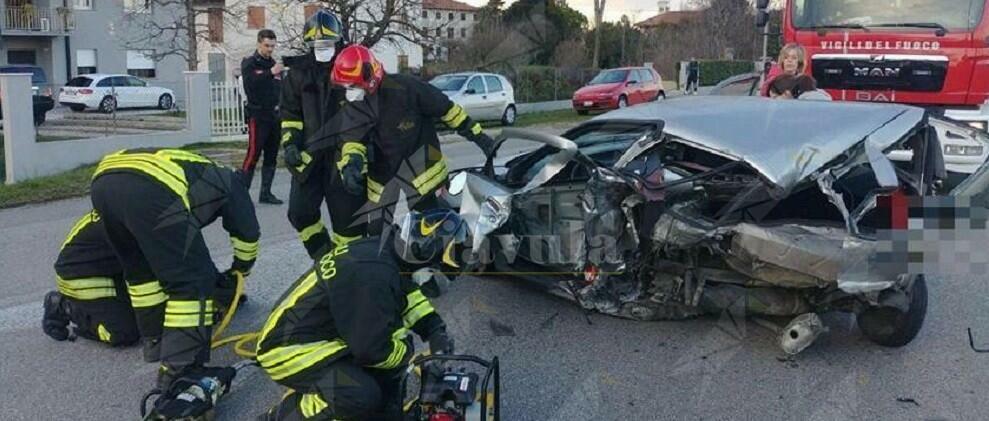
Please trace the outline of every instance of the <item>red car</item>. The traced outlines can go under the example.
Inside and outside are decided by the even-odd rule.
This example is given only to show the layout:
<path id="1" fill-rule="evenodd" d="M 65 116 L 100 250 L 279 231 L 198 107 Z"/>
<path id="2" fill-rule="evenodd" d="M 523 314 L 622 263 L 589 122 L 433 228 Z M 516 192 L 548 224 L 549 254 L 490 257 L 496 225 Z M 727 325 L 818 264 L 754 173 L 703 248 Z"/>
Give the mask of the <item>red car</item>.
<path id="1" fill-rule="evenodd" d="M 586 114 L 591 111 L 616 109 L 645 102 L 654 101 L 665 97 L 661 76 L 653 69 L 645 67 L 628 67 L 624 68 L 603 70 L 586 85 L 575 92 L 573 96 L 573 108 L 580 114 Z"/>

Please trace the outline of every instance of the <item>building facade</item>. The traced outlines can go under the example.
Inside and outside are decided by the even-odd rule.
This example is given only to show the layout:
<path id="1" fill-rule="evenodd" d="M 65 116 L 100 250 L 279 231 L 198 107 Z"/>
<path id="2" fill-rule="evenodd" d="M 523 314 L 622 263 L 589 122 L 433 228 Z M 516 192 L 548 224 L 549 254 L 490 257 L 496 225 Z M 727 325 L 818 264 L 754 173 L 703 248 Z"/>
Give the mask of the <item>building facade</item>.
<path id="1" fill-rule="evenodd" d="M 125 12 L 144 7 L 145 3 L 139 0 L 4 0 L 0 5 L 0 65 L 26 64 L 40 66 L 45 72 L 53 94 L 70 79 L 81 74 L 94 73 L 110 73 L 131 74 L 147 80 L 150 84 L 174 89 L 179 105 L 184 102 L 183 73 L 187 65 L 180 57 L 167 57 L 157 62 L 146 56 L 143 49 L 129 49 L 124 46 L 120 31 L 128 30 L 117 24 L 121 21 Z"/>
<path id="2" fill-rule="evenodd" d="M 474 27 L 480 19 L 479 8 L 456 0 L 423 0 L 420 18 L 421 26 L 432 38 L 426 43 L 427 59 L 432 60 L 446 60 L 449 42 L 465 41 L 472 36 Z"/>
<path id="3" fill-rule="evenodd" d="M 301 40 L 302 30 L 306 20 L 320 7 L 320 3 L 302 3 L 296 0 L 249 0 L 245 3 L 240 0 L 235 5 L 227 4 L 230 12 L 224 17 L 221 11 L 201 16 L 211 35 L 199 41 L 199 57 L 202 68 L 210 71 L 212 82 L 235 81 L 240 75 L 240 63 L 243 58 L 254 53 L 257 41 L 257 32 L 262 29 L 272 29 L 280 41 L 275 53 L 275 58 L 305 53 Z M 421 68 L 423 60 L 422 47 L 417 43 L 396 36 L 381 40 L 372 49 L 389 73 Z M 411 20 L 418 18 L 419 8 L 415 8 L 408 11 Z"/>

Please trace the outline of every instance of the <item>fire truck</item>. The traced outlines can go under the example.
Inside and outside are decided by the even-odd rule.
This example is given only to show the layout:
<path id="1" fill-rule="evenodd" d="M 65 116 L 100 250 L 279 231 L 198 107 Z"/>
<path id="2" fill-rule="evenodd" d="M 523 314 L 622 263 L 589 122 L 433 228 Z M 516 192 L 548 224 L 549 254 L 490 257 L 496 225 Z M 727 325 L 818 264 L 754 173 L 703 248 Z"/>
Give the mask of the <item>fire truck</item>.
<path id="1" fill-rule="evenodd" d="M 986 5 L 989 0 L 786 0 L 782 23 L 783 42 L 802 45 L 808 53 L 807 71 L 817 80 L 818 87 L 826 90 L 836 100 L 906 103 L 930 108 L 946 117 L 985 131 L 989 124 L 989 9 Z"/>

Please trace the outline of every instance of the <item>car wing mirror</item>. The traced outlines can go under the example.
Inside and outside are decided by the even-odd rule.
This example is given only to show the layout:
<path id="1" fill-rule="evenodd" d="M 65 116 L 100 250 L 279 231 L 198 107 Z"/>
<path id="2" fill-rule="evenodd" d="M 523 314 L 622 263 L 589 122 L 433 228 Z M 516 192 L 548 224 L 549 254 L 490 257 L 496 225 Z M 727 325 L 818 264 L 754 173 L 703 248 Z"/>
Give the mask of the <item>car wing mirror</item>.
<path id="1" fill-rule="evenodd" d="M 465 92 L 466 95 L 471 95 L 476 94 L 476 90 L 472 88 L 468 89 Z"/>

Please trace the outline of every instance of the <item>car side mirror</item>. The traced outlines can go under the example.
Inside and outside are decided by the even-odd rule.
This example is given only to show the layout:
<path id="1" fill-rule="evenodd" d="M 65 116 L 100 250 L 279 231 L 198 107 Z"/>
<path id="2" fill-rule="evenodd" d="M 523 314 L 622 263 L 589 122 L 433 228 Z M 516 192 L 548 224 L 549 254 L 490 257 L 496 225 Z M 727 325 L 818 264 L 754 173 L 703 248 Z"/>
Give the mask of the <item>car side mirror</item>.
<path id="1" fill-rule="evenodd" d="M 470 95 L 476 94 L 476 90 L 472 88 L 465 90 L 465 94 Z"/>

